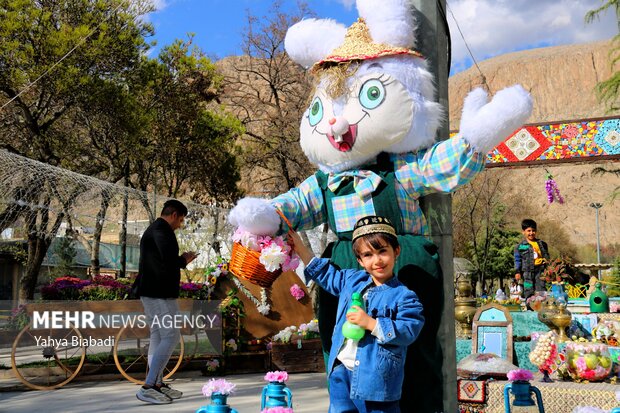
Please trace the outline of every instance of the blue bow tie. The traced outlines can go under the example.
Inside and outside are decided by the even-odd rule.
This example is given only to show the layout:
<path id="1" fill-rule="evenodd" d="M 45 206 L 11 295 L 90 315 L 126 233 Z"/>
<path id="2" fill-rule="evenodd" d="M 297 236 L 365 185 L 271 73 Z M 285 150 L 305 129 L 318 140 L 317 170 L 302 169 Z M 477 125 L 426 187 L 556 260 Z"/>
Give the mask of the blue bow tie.
<path id="1" fill-rule="evenodd" d="M 362 200 L 367 200 L 378 187 L 382 179 L 379 175 L 371 171 L 365 170 L 358 170 L 354 171 L 349 171 L 336 174 L 329 176 L 327 186 L 333 193 L 338 189 L 345 179 L 352 177 L 354 178 L 354 187 L 355 191 Z"/>

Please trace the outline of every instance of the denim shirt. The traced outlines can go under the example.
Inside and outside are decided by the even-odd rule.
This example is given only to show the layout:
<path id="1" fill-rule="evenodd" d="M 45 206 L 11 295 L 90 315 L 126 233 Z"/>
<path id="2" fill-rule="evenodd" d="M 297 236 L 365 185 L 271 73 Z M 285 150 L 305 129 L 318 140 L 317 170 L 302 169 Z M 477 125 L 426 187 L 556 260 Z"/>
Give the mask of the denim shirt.
<path id="1" fill-rule="evenodd" d="M 359 342 L 351 380 L 350 398 L 374 401 L 394 401 L 400 399 L 404 374 L 404 367 L 407 348 L 418 336 L 424 324 L 424 318 L 422 314 L 422 306 L 415 293 L 407 288 L 395 277 L 382 285 L 375 286 L 370 275 L 364 270 L 338 270 L 326 259 L 313 258 L 305 270 L 306 277 L 314 280 L 326 291 L 339 297 L 336 324 L 332 337 L 332 348 L 329 356 L 328 371 L 331 375 L 337 355 L 345 340 L 342 334 L 342 326 L 346 320 L 346 312 L 351 304 L 351 296 L 353 292 L 362 292 L 366 287 L 371 286 L 367 294 L 366 312 L 380 324 L 382 334 L 378 337 L 374 337 L 369 330 Z"/>
<path id="2" fill-rule="evenodd" d="M 537 268 L 534 263 L 534 250 L 530 243 L 526 240 L 522 240 L 514 249 L 514 257 L 515 273 L 519 273 L 524 275 L 527 273 L 533 273 Z M 547 243 L 539 239 L 535 239 L 541 251 L 542 258 L 549 260 L 550 258 Z"/>

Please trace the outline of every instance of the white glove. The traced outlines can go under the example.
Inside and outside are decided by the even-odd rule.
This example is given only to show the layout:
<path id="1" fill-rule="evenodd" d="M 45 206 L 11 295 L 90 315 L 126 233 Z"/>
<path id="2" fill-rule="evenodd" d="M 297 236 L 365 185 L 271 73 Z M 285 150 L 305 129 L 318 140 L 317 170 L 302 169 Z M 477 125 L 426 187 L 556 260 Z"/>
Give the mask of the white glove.
<path id="1" fill-rule="evenodd" d="M 487 94 L 482 88 L 477 88 L 470 92 L 464 101 L 459 134 L 478 151 L 485 154 L 502 142 L 516 130 L 520 128 L 531 115 L 533 104 L 530 94 L 520 85 L 516 85 L 503 89 L 496 93 L 490 103 Z"/>

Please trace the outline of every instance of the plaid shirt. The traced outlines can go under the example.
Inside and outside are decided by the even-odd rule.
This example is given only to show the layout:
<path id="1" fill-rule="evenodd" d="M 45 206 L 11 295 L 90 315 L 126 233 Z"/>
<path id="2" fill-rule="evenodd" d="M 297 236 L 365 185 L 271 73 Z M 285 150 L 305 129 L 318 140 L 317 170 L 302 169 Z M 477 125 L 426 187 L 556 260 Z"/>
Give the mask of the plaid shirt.
<path id="1" fill-rule="evenodd" d="M 428 235 L 428 227 L 418 201 L 419 197 L 435 192 L 449 192 L 472 179 L 484 167 L 485 155 L 474 151 L 465 140 L 458 136 L 438 143 L 431 147 L 414 153 L 393 154 L 389 157 L 393 163 L 396 180 L 395 187 L 400 210 L 404 233 Z M 332 207 L 337 228 L 331 228 L 336 232 L 351 231 L 359 217 L 375 214 L 372 198 L 372 192 L 380 182 L 377 175 L 370 171 L 356 170 L 329 175 L 328 188 L 333 191 L 337 189 L 345 176 L 353 177 L 355 181 L 355 193 L 335 198 Z M 298 186 L 272 200 L 273 205 L 281 211 L 291 222 L 295 229 L 307 229 L 315 227 L 327 221 L 327 211 L 322 191 L 318 183 L 316 175 L 312 175 Z"/>

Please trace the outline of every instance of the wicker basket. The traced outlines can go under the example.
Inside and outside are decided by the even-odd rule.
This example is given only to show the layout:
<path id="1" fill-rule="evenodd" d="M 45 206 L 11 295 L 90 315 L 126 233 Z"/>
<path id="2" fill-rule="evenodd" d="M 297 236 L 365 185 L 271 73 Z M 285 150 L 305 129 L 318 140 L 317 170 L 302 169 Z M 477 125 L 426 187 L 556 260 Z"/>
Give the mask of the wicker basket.
<path id="1" fill-rule="evenodd" d="M 264 265 L 259 262 L 260 252 L 247 249 L 239 243 L 235 241 L 232 248 L 231 258 L 229 264 L 229 270 L 236 276 L 247 280 L 255 284 L 268 289 L 282 272 L 282 270 L 277 270 L 273 272 L 266 271 Z M 287 218 L 277 209 L 278 214 L 291 229 L 291 225 Z"/>

